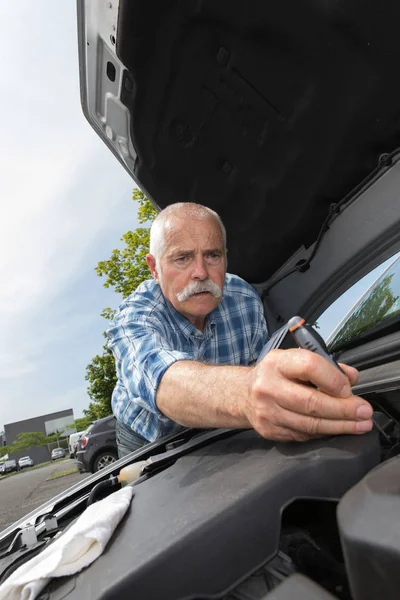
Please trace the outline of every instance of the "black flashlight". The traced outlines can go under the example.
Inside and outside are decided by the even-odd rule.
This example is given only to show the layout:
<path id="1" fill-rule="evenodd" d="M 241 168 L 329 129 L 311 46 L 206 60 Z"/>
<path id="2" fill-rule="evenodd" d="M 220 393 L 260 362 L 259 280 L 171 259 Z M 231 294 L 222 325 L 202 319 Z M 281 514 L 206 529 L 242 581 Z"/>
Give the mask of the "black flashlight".
<path id="1" fill-rule="evenodd" d="M 339 365 L 330 354 L 323 339 L 315 330 L 315 329 L 302 318 L 298 316 L 294 316 L 288 322 L 288 326 L 289 330 L 297 344 L 301 348 L 309 350 L 323 357 L 324 358 L 344 374 L 346 375 Z"/>

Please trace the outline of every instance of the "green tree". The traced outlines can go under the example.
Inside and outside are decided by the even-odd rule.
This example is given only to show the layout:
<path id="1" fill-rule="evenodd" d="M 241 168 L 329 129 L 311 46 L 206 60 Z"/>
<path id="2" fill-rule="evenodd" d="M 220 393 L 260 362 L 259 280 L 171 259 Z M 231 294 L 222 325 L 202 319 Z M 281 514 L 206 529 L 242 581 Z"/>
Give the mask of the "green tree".
<path id="1" fill-rule="evenodd" d="M 86 369 L 86 374 L 85 378 L 88 382 L 88 386 L 87 391 L 91 401 L 88 408 L 83 411 L 85 416 L 91 420 L 96 420 L 112 413 L 111 404 L 112 393 L 117 382 L 117 378 L 114 359 L 111 353 L 104 344 L 102 354 L 94 357 Z"/>
<path id="2" fill-rule="evenodd" d="M 92 421 L 91 417 L 86 416 L 76 419 L 75 418 L 74 424 L 77 432 L 85 431 L 90 425 Z"/>
<path id="3" fill-rule="evenodd" d="M 385 276 L 380 283 L 373 288 L 371 293 L 362 301 L 360 305 L 345 323 L 336 335 L 331 344 L 332 349 L 343 345 L 371 329 L 387 316 L 399 297 L 394 295 L 391 288 L 391 282 L 393 274 Z"/>
<path id="4" fill-rule="evenodd" d="M 50 443 L 57 441 L 61 437 L 63 432 L 61 430 L 60 432 L 47 436 L 42 432 L 25 432 L 19 433 L 11 445 L 0 447 L 0 457 L 15 452 L 26 450 L 34 446 L 39 447 L 46 446 Z"/>
<path id="5" fill-rule="evenodd" d="M 146 261 L 146 255 L 149 251 L 149 238 L 151 221 L 154 219 L 157 213 L 150 201 L 140 189 L 134 189 L 133 194 L 133 200 L 139 204 L 138 213 L 138 222 L 144 227 L 139 227 L 133 231 L 129 231 L 122 236 L 121 240 L 125 246 L 121 249 L 113 249 L 110 259 L 99 262 L 96 268 L 97 274 L 101 277 L 105 277 L 104 288 L 110 288 L 111 287 L 124 298 L 128 296 L 145 280 L 150 277 Z M 102 316 L 109 320 L 113 318 L 115 311 L 110 308 L 107 308 L 102 311 Z"/>
<path id="6" fill-rule="evenodd" d="M 133 200 L 138 203 L 138 222 L 142 226 L 133 231 L 129 231 L 122 236 L 123 248 L 113 250 L 110 258 L 99 262 L 96 268 L 97 275 L 105 278 L 104 287 L 113 289 L 124 298 L 128 296 L 145 280 L 150 276 L 145 258 L 149 250 L 149 240 L 150 226 L 157 213 L 150 201 L 140 189 L 133 189 Z M 91 400 L 88 408 L 83 411 L 88 419 L 95 420 L 111 414 L 111 397 L 117 380 L 114 359 L 105 343 L 102 354 L 95 356 L 86 368 L 86 374 L 85 378 L 88 382 L 88 394 Z M 109 307 L 103 310 L 101 315 L 109 321 L 114 317 L 116 311 Z"/>
<path id="7" fill-rule="evenodd" d="M 12 452 L 12 450 L 10 446 L 0 446 L 0 458 Z"/>
<path id="8" fill-rule="evenodd" d="M 27 449 L 33 446 L 47 446 L 50 438 L 41 432 L 23 432 L 18 434 L 16 440 L 14 440 L 10 448 L 10 451 L 13 452 Z"/>
<path id="9" fill-rule="evenodd" d="M 68 436 L 65 435 L 65 430 L 63 429 L 64 430 L 59 430 L 48 436 L 47 437 L 47 444 L 51 444 L 59 441 L 59 440 L 64 438 Z M 67 428 L 70 429 L 71 429 L 71 427 Z"/>

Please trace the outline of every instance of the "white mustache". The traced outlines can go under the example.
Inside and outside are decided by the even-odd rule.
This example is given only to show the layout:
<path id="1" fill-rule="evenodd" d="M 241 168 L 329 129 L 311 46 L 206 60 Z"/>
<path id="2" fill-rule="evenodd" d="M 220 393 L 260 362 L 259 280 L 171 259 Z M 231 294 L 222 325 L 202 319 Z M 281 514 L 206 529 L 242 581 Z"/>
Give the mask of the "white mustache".
<path id="1" fill-rule="evenodd" d="M 221 288 L 217 284 L 210 280 L 204 281 L 194 281 L 189 284 L 179 293 L 176 296 L 179 302 L 184 302 L 190 298 L 193 295 L 203 292 L 209 292 L 215 298 L 219 298 L 222 296 L 222 292 Z"/>

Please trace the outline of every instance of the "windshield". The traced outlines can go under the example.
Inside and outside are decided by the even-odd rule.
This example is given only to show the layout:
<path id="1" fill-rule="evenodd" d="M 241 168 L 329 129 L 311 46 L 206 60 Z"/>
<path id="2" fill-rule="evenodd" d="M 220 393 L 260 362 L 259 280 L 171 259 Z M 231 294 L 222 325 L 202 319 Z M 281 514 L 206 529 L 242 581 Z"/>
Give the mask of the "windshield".
<path id="1" fill-rule="evenodd" d="M 370 332 L 378 326 L 383 326 L 397 320 L 396 318 L 400 318 L 400 258 L 397 258 L 383 273 L 356 303 L 345 319 L 339 326 L 333 337 L 330 348 L 335 349 L 343 346 Z"/>

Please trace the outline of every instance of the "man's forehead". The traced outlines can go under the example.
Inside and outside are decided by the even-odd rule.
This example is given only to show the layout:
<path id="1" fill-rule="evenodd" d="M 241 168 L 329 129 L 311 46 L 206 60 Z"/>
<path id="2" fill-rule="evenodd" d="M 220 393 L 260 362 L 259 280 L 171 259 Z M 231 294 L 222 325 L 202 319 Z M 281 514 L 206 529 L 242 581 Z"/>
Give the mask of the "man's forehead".
<path id="1" fill-rule="evenodd" d="M 205 219 L 197 219 L 192 217 L 180 218 L 173 217 L 165 223 L 164 236 L 165 249 L 169 250 L 173 247 L 190 246 L 198 245 L 199 243 L 209 245 L 211 242 L 213 246 L 223 246 L 223 237 L 221 229 L 218 223 L 213 218 Z"/>

